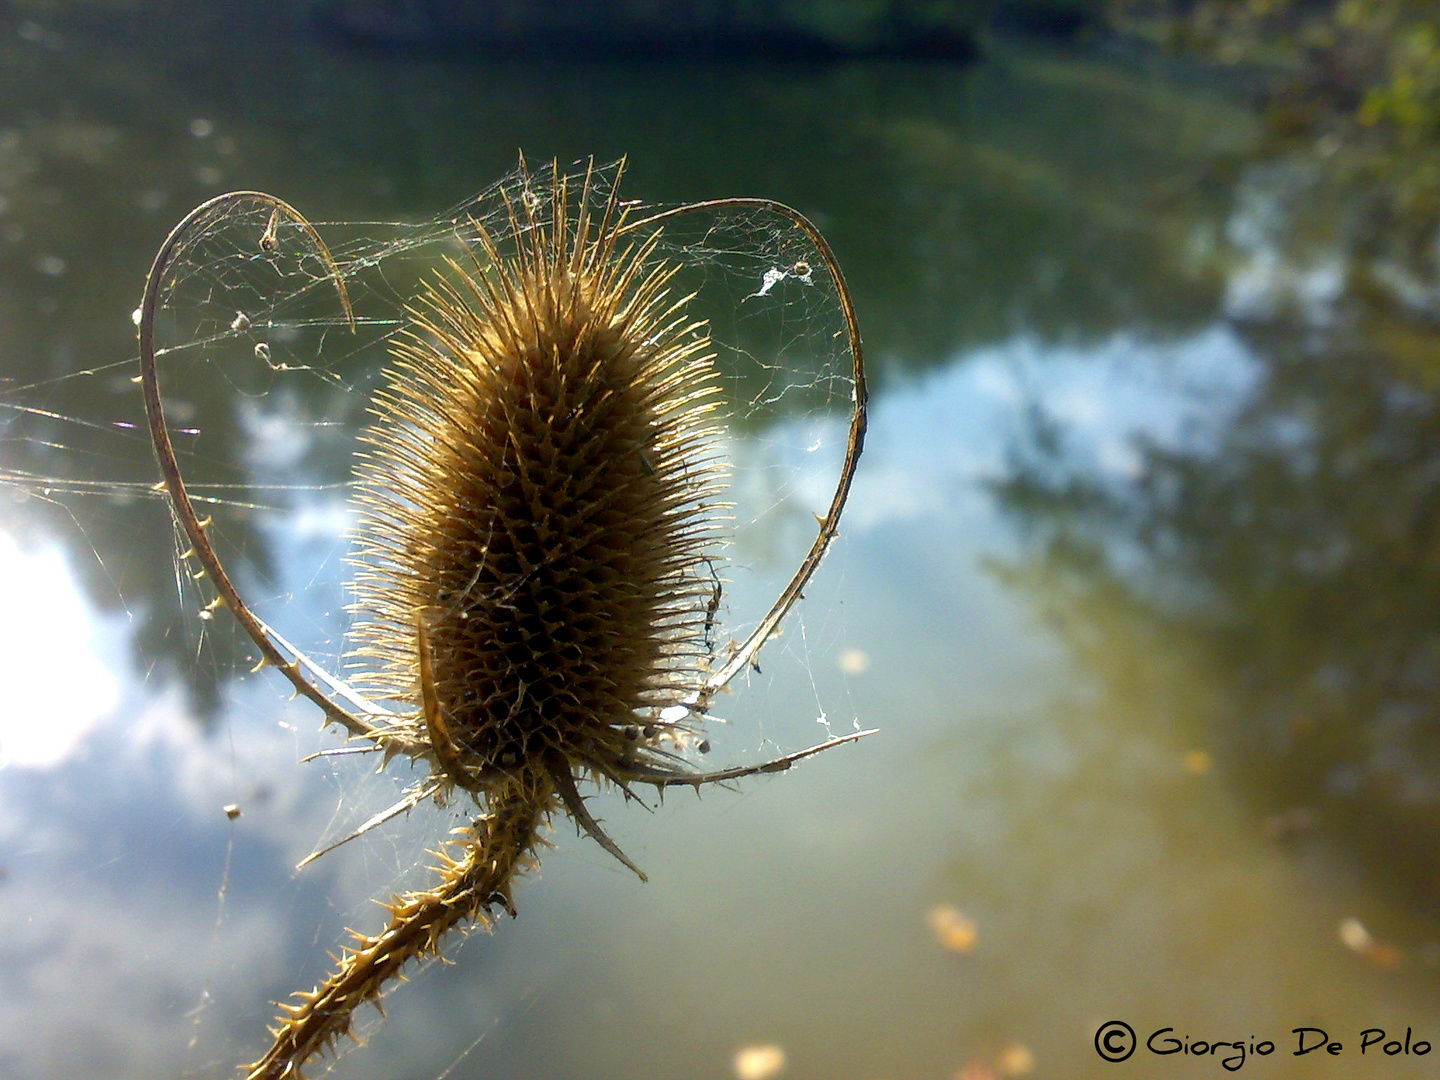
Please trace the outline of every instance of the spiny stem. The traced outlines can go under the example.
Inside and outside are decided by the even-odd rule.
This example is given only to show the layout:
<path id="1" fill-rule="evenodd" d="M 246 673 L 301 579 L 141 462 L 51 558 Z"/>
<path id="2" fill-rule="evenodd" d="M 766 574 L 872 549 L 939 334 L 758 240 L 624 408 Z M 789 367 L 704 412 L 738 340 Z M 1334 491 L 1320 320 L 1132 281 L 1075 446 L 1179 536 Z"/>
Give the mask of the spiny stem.
<path id="1" fill-rule="evenodd" d="M 281 1004 L 282 1014 L 272 1029 L 273 1043 L 264 1056 L 244 1069 L 246 1080 L 300 1080 L 302 1066 L 350 1031 L 356 1010 L 366 1002 L 378 1003 L 384 989 L 411 959 L 439 955 L 441 939 L 455 926 L 474 921 L 488 927 L 493 908 L 515 913 L 510 898 L 511 885 L 523 858 L 536 846 L 538 825 L 553 807 L 553 792 L 547 779 L 532 779 L 528 784 L 517 779 L 491 798 L 489 814 L 458 834 L 456 841 L 466 852 L 458 862 L 441 853 L 441 880 L 433 889 L 396 896 L 389 905 L 391 921 L 379 935 L 371 936 L 354 932 L 355 946 L 344 950 L 332 975 L 313 991 L 297 993 L 293 1004 Z"/>

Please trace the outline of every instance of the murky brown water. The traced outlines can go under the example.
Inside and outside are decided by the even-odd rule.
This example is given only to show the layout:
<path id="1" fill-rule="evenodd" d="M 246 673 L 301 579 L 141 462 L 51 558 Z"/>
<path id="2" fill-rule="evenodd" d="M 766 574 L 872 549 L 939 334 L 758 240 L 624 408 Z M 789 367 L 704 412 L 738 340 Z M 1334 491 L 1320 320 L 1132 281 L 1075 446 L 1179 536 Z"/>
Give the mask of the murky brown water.
<path id="1" fill-rule="evenodd" d="M 393 995 L 387 1021 L 334 1069 L 340 1077 L 725 1077 L 742 1047 L 779 1046 L 788 1078 L 1218 1076 L 1234 1050 L 1101 1061 L 1093 1043 L 1102 1022 L 1245 1046 L 1244 1076 L 1431 1076 L 1437 1011 L 1435 691 L 1433 389 L 1422 367 L 1338 332 L 1339 295 L 1323 262 L 1285 263 L 1264 172 L 1245 167 L 1252 123 L 1224 90 L 1129 56 L 1002 47 L 978 66 L 475 66 L 343 49 L 276 20 L 93 24 L 5 11 L 0 16 L 0 462 L 10 476 L 0 537 L 5 679 L 15 697 L 0 735 L 0 1074 L 30 1078 L 220 1076 L 259 1051 L 272 1000 L 320 978 L 345 926 L 374 923 L 372 898 L 415 879 L 453 819 L 426 809 L 295 874 L 304 853 L 396 798 L 402 782 L 353 759 L 297 764 L 323 744 L 313 710 L 239 667 L 243 646 L 178 587 L 171 534 L 132 382 L 133 310 L 155 245 L 192 204 L 234 186 L 272 190 L 318 221 L 422 222 L 509 171 L 520 148 L 533 160 L 630 157 L 627 191 L 657 201 L 760 194 L 794 203 L 826 229 L 853 284 L 875 383 L 870 440 L 840 540 L 759 674 L 723 703 L 713 760 L 748 760 L 862 723 L 882 733 L 780 776 L 644 810 L 604 801 L 606 825 L 652 877 L 645 886 L 561 822 L 540 875 L 519 890 L 520 915 Z M 248 388 L 219 367 L 187 391 L 214 444 L 192 467 L 247 491 L 222 498 L 248 589 L 286 630 L 323 653 L 342 635 L 343 481 L 366 376 Z M 837 444 L 837 412 L 775 409 L 732 433 L 759 478 L 741 509 L 731 610 L 758 611 L 789 575 L 802 514 L 824 497 Z M 1412 1053 L 1359 1052 L 1363 1029 L 1409 1029 Z M 1295 1056 L 1297 1027 L 1323 1028 L 1344 1051 Z M 750 521 L 783 495 L 768 527 Z"/>

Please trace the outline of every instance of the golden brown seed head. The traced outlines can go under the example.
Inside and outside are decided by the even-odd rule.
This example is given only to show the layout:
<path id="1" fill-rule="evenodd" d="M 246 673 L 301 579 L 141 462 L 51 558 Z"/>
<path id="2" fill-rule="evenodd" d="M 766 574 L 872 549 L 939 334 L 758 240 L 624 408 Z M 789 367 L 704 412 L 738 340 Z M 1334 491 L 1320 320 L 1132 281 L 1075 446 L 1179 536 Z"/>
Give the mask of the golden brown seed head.
<path id="1" fill-rule="evenodd" d="M 523 770 L 583 772 L 625 781 L 669 766 L 643 732 L 658 707 L 674 702 L 697 685 L 711 575 L 705 559 L 717 540 L 710 512 L 720 480 L 711 412 L 714 388 L 707 336 L 667 293 L 674 270 L 654 256 L 654 244 L 619 239 L 623 218 L 612 195 L 598 226 L 590 215 L 588 184 L 571 208 L 563 178 L 538 195 L 528 188 L 510 211 L 508 238 L 479 233 L 473 270 L 452 264 L 449 276 L 430 287 L 375 406 L 359 477 L 360 529 L 356 654 L 374 667 L 375 692 L 419 704 L 428 697 L 434 757 L 451 779 L 480 791 Z"/>

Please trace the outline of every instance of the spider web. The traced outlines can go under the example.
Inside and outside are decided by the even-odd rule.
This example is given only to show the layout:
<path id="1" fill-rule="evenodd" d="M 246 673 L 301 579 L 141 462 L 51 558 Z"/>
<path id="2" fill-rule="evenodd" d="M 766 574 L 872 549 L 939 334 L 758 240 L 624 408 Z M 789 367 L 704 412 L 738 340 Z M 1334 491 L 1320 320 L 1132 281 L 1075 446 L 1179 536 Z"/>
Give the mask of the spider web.
<path id="1" fill-rule="evenodd" d="M 349 499 L 354 450 L 395 339 L 407 326 L 406 306 L 449 260 L 470 259 L 477 227 L 503 237 L 511 203 L 548 188 L 547 170 L 512 174 L 474 199 L 424 222 L 314 222 L 329 260 L 306 229 L 257 202 L 232 203 L 192 232 L 161 285 L 156 342 L 165 407 L 183 474 L 223 561 L 258 616 L 317 665 L 340 676 L 345 670 L 350 545 L 356 518 Z M 206 610 L 214 594 L 177 542 L 168 560 L 147 543 L 164 508 L 145 432 L 102 396 L 81 399 L 78 384 L 102 385 L 117 402 L 131 392 L 132 360 L 3 388 L 0 478 L 38 534 L 43 519 L 81 538 L 82 576 L 132 628 L 148 668 L 172 674 L 223 738 L 207 759 L 208 799 L 234 806 L 281 848 L 284 866 L 347 835 L 398 798 L 417 777 L 398 762 L 381 774 L 366 756 L 327 756 L 302 766 L 296 760 L 343 747 L 307 702 L 291 703 L 274 674 L 247 675 L 255 650 L 224 611 Z M 751 634 L 813 542 L 842 465 L 856 389 L 840 298 L 820 252 L 794 223 L 762 207 L 698 211 L 665 221 L 657 254 L 680 267 L 672 292 L 693 295 L 687 311 L 709 323 L 724 400 L 721 408 L 729 466 L 729 542 L 714 558 L 714 576 L 723 586 L 709 639 L 717 665 Z M 195 1033 L 182 1065 L 185 1075 L 224 1075 L 253 1049 L 273 999 L 321 978 L 346 926 L 370 926 L 376 919 L 368 900 L 425 882 L 432 849 L 464 813 L 425 806 L 378 829 L 296 876 L 261 875 L 234 824 L 216 886 L 220 895 L 202 992 L 187 1021 Z M 817 672 L 843 639 L 838 604 L 800 603 L 752 667 L 715 704 L 706 734 L 713 746 L 698 768 L 760 761 L 852 726 L 847 705 Z M 292 934 L 310 943 L 299 966 L 259 976 L 234 959 L 227 944 L 245 922 L 232 897 L 275 888 Z M 145 561 L 167 568 L 169 587 L 150 591 L 134 568 Z M 620 171 L 613 166 L 593 172 L 594 198 L 603 202 Z M 617 823 L 621 804 L 596 801 L 597 814 Z M 630 202 L 631 221 L 669 209 Z M 553 838 L 567 849 L 578 843 L 561 826 Z M 125 534 L 142 540 L 134 551 L 114 544 Z"/>
<path id="2" fill-rule="evenodd" d="M 262 204 L 226 203 L 193 235 L 161 284 L 158 341 L 168 414 L 181 420 L 180 464 L 189 484 L 210 504 L 211 538 L 228 566 L 234 558 L 276 587 L 247 593 L 260 618 L 330 671 L 341 671 L 344 648 L 344 553 L 353 521 L 347 488 L 357 438 L 395 338 L 410 325 L 404 308 L 449 263 L 475 262 L 480 230 L 504 245 L 513 211 L 548 216 L 549 174 L 521 171 L 427 224 L 322 224 L 317 233 Z M 751 635 L 771 605 L 764 591 L 746 583 L 798 565 L 815 538 L 816 518 L 826 510 L 843 461 L 855 387 L 840 299 L 822 255 L 794 223 L 763 207 L 703 210 L 664 221 L 657 256 L 680 267 L 671 295 L 691 295 L 685 312 L 710 326 L 723 393 L 721 416 L 727 435 L 733 525 L 730 550 L 717 552 L 709 568 L 720 600 L 705 636 L 717 667 Z M 572 193 L 589 184 L 598 217 L 620 168 L 570 176 Z M 633 223 L 666 210 L 628 201 L 624 209 Z"/>

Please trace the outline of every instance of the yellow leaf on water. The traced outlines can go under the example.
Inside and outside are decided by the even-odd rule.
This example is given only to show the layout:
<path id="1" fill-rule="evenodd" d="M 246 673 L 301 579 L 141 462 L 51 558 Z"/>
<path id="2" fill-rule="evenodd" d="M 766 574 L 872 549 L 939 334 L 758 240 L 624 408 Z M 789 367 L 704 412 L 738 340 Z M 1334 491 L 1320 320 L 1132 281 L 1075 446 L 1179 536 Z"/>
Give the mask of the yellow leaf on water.
<path id="1" fill-rule="evenodd" d="M 1034 1054 L 1025 1045 L 1018 1042 L 1012 1042 L 1005 1046 L 996 1057 L 996 1066 L 1001 1075 L 1007 1077 L 1025 1077 L 1033 1071 L 1035 1064 Z"/>
<path id="2" fill-rule="evenodd" d="M 1198 749 L 1194 749 L 1185 753 L 1182 759 L 1183 769 L 1192 775 L 1204 775 L 1210 772 L 1213 767 L 1213 760 L 1208 752 Z"/>
<path id="3" fill-rule="evenodd" d="M 1340 924 L 1339 931 L 1340 940 L 1349 948 L 1362 954 L 1366 952 L 1373 943 L 1373 939 L 1369 932 L 1357 918 L 1351 917 L 1346 919 Z"/>
<path id="4" fill-rule="evenodd" d="M 1405 952 L 1390 943 L 1374 937 L 1364 925 L 1355 917 L 1349 917 L 1340 923 L 1339 932 L 1340 939 L 1345 946 L 1358 953 L 1378 967 L 1387 970 L 1392 970 L 1400 966 L 1405 960 Z"/>
<path id="5" fill-rule="evenodd" d="M 927 912 L 926 921 L 928 927 L 942 946 L 950 951 L 960 953 L 968 953 L 974 948 L 978 935 L 978 927 L 975 921 L 950 904 L 939 904 L 934 906 Z"/>
<path id="6" fill-rule="evenodd" d="M 742 1047 L 735 1055 L 733 1065 L 737 1080 L 771 1080 L 781 1074 L 786 1064 L 786 1056 L 783 1050 L 778 1046 L 772 1044 Z"/>

